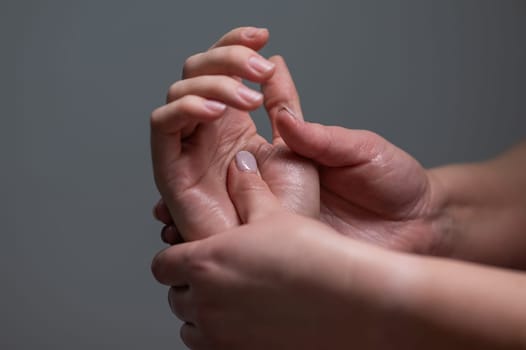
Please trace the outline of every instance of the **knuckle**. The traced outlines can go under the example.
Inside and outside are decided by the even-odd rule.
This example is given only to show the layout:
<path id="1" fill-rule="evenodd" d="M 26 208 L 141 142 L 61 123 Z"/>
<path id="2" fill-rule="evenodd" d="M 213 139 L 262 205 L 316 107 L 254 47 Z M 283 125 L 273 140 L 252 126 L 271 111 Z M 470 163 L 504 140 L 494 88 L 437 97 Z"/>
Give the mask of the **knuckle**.
<path id="1" fill-rule="evenodd" d="M 246 55 L 246 50 L 248 50 L 248 48 L 238 45 L 230 45 L 232 46 L 225 47 L 222 51 L 223 56 L 225 61 L 228 62 L 235 62 Z"/>
<path id="2" fill-rule="evenodd" d="M 207 247 L 203 245 L 197 249 L 195 244 L 191 249 L 188 250 L 185 256 L 185 265 L 188 270 L 188 274 L 191 279 L 190 283 L 195 283 L 201 285 L 211 285 L 210 276 L 214 276 L 217 271 L 217 254 Z"/>
<path id="3" fill-rule="evenodd" d="M 191 95 L 186 95 L 188 96 L 181 97 L 176 103 L 177 111 L 181 114 L 190 113 L 192 110 L 197 98 L 196 97 Z"/>
<path id="4" fill-rule="evenodd" d="M 213 269 L 212 264 L 208 259 L 197 259 L 190 256 L 187 257 L 187 262 L 186 262 L 191 276 L 195 276 L 196 279 L 202 278 L 206 278 L 210 273 L 212 269 Z"/>

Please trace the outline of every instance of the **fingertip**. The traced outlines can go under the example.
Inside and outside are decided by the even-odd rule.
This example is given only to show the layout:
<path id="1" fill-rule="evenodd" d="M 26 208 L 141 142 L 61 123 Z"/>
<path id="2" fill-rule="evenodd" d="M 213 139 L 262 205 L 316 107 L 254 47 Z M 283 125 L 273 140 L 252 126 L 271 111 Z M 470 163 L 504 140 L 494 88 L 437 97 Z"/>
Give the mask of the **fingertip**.
<path id="1" fill-rule="evenodd" d="M 232 29 L 217 41 L 210 49 L 224 46 L 237 45 L 241 45 L 246 46 L 252 49 L 257 51 L 261 49 L 268 41 L 269 35 L 269 31 L 267 28 L 263 28 L 251 26 L 245 26 Z"/>
<path id="2" fill-rule="evenodd" d="M 156 254 L 152 260 L 150 268 L 153 276 L 159 283 L 164 284 L 165 284 L 164 273 L 164 267 L 163 260 L 162 262 L 165 253 L 165 249 Z"/>
<path id="3" fill-rule="evenodd" d="M 255 40 L 260 40 L 266 38 L 268 38 L 269 34 L 269 32 L 268 28 L 248 26 L 241 29 L 242 31 L 242 35 L 247 39 L 252 41 Z"/>
<path id="4" fill-rule="evenodd" d="M 247 29 L 243 30 L 242 35 L 243 39 L 240 43 L 256 51 L 258 51 L 264 47 L 267 43 L 270 35 L 268 28 L 252 27 L 247 27 Z"/>
<path id="5" fill-rule="evenodd" d="M 165 243 L 171 245 L 179 244 L 180 243 L 184 242 L 184 240 L 181 235 L 177 229 L 174 225 L 165 225 L 161 231 L 161 240 Z"/>
<path id="6" fill-rule="evenodd" d="M 276 65 L 287 66 L 283 57 L 284 56 L 278 55 L 272 55 L 268 60 L 276 64 Z"/>
<path id="7" fill-rule="evenodd" d="M 238 171 L 250 173 L 257 173 L 258 171 L 257 162 L 253 154 L 247 151 L 242 150 L 237 153 L 235 157 L 235 161 L 236 167 Z"/>
<path id="8" fill-rule="evenodd" d="M 260 175 L 257 166 L 257 161 L 252 153 L 243 150 L 237 153 L 229 168 L 228 179 L 228 192 L 235 207 L 242 223 L 247 223 L 267 214 L 279 204 L 276 198 Z"/>
<path id="9" fill-rule="evenodd" d="M 153 208 L 153 215 L 155 219 L 167 225 L 171 224 L 173 222 L 168 208 L 162 199 L 160 199 Z"/>

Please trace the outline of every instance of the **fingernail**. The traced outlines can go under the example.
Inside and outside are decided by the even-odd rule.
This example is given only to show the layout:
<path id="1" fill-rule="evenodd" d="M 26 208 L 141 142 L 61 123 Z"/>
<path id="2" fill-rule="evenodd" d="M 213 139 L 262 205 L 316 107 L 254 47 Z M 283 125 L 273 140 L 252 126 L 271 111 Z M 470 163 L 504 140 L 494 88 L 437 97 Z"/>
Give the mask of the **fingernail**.
<path id="1" fill-rule="evenodd" d="M 291 116 L 296 119 L 297 119 L 297 117 L 295 113 L 288 107 L 286 105 L 282 105 L 280 110 L 279 111 L 279 112 L 284 111 L 290 116 Z"/>
<path id="2" fill-rule="evenodd" d="M 266 73 L 270 71 L 274 68 L 275 64 L 261 57 L 255 56 L 251 56 L 248 61 L 251 68 L 255 70 L 259 73 Z"/>
<path id="3" fill-rule="evenodd" d="M 225 110 L 226 109 L 226 105 L 220 102 L 211 100 L 206 100 L 204 103 L 205 107 L 210 110 L 214 112 L 221 112 Z"/>
<path id="4" fill-rule="evenodd" d="M 244 31 L 245 38 L 246 37 L 250 39 L 251 39 L 258 35 L 262 30 L 262 28 L 252 27 L 248 28 Z"/>
<path id="5" fill-rule="evenodd" d="M 288 107 L 286 105 L 282 105 L 279 110 L 277 115 L 282 114 L 286 116 L 286 117 L 291 119 L 295 121 L 301 121 L 301 119 Z"/>
<path id="6" fill-rule="evenodd" d="M 250 152 L 246 151 L 241 151 L 236 154 L 235 158 L 237 169 L 243 172 L 256 173 L 257 171 L 257 163 L 255 157 Z"/>
<path id="7" fill-rule="evenodd" d="M 262 94 L 256 91 L 250 89 L 244 86 L 240 86 L 242 87 L 238 88 L 238 92 L 242 99 L 249 103 L 259 102 L 262 100 L 263 96 Z"/>

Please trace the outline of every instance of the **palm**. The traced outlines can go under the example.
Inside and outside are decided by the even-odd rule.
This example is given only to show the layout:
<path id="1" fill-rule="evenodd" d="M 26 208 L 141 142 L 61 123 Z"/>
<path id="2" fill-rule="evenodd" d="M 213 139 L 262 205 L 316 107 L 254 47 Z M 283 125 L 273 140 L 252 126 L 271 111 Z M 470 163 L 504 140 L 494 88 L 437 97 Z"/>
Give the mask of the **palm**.
<path id="1" fill-rule="evenodd" d="M 279 139 L 272 145 L 259 135 L 249 113 L 229 107 L 222 118 L 210 123 L 199 124 L 188 137 L 182 139 L 180 155 L 167 162 L 168 166 L 156 167 L 156 180 L 180 232 L 187 239 L 198 239 L 231 228 L 240 224 L 236 210 L 230 199 L 226 185 L 227 170 L 236 153 L 242 150 L 250 150 L 257 158 L 261 175 L 281 201 L 284 206 L 297 213 L 315 215 L 318 211 L 318 181 L 316 169 L 303 159 L 295 155 Z M 313 197 L 306 200 L 304 196 Z"/>
<path id="2" fill-rule="evenodd" d="M 321 194 L 321 220 L 327 223 L 340 232 L 350 237 L 357 238 L 390 248 L 415 252 L 429 252 L 432 245 L 431 224 L 427 221 L 430 197 L 430 186 L 428 177 L 424 169 L 412 158 L 399 149 L 395 149 L 392 155 L 386 159 L 370 161 L 360 165 L 340 168 L 332 168 L 324 167 L 320 168 Z"/>

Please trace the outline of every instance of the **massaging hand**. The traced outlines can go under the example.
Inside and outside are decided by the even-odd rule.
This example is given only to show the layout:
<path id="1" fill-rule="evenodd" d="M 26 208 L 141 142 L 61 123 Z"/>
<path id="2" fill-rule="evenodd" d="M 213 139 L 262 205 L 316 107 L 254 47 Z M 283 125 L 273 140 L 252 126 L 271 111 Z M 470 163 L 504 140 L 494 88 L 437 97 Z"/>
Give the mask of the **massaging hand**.
<path id="1" fill-rule="evenodd" d="M 248 112 L 264 104 L 272 123 L 285 107 L 301 117 L 301 112 L 297 95 L 284 62 L 279 56 L 267 60 L 256 52 L 268 41 L 268 30 L 252 28 L 238 28 L 225 35 L 209 51 L 192 56 L 186 61 L 183 71 L 183 79 L 172 85 L 168 93 L 167 104 L 154 111 L 151 118 L 151 138 L 154 173 L 157 186 L 181 235 L 187 240 L 195 240 L 240 224 L 239 217 L 229 197 L 226 186 L 228 165 L 238 150 L 245 149 L 254 153 L 259 163 L 261 174 L 283 205 L 294 212 L 309 216 L 316 216 L 319 212 L 319 187 L 316 169 L 307 161 L 291 152 L 275 132 L 272 145 L 258 134 Z M 250 89 L 243 84 L 242 78 L 262 85 L 263 94 Z"/>
<path id="2" fill-rule="evenodd" d="M 357 348 L 370 348 L 368 342 L 384 338 L 383 329 L 379 328 L 378 305 L 388 304 L 380 301 L 396 300 L 394 287 L 400 283 L 390 269 L 396 265 L 391 258 L 394 253 L 348 239 L 317 220 L 294 214 L 283 208 L 253 167 L 249 169 L 230 164 L 228 180 L 228 188 L 243 225 L 202 240 L 175 245 L 159 253 L 152 264 L 152 271 L 159 282 L 172 287 L 169 293 L 170 306 L 177 317 L 185 322 L 181 329 L 182 340 L 191 349 L 348 349 L 350 345 Z"/>
<path id="3" fill-rule="evenodd" d="M 313 161 L 318 165 L 321 189 L 321 208 L 320 219 L 345 235 L 377 244 L 382 246 L 405 251 L 424 253 L 438 253 L 447 223 L 441 221 L 440 184 L 414 158 L 376 134 L 361 130 L 354 130 L 305 122 L 281 115 L 276 121 L 277 127 L 283 139 L 292 151 Z"/>

